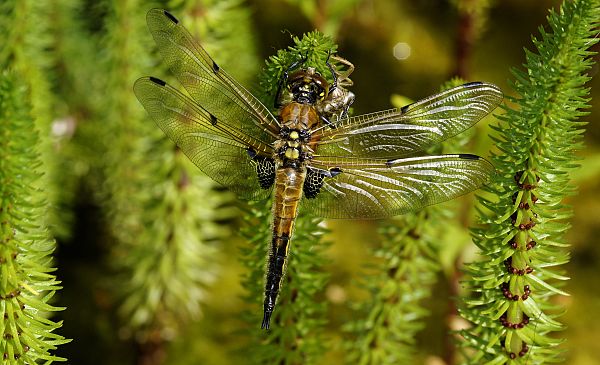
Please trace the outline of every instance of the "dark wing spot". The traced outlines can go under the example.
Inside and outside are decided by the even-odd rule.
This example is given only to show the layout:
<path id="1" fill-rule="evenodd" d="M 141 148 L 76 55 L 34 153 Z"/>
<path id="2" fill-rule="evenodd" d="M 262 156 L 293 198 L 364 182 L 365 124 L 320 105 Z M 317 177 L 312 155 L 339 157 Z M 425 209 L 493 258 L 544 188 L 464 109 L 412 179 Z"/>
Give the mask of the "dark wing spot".
<path id="1" fill-rule="evenodd" d="M 458 157 L 462 159 L 474 160 L 478 160 L 482 158 L 476 155 L 470 154 L 459 154 Z"/>
<path id="2" fill-rule="evenodd" d="M 343 171 L 338 167 L 334 167 L 336 168 L 332 168 L 329 170 L 330 176 L 330 177 L 334 177 L 342 173 Z"/>
<path id="3" fill-rule="evenodd" d="M 164 10 L 164 15 L 172 21 L 173 23 L 178 24 L 179 22 L 179 21 L 175 16 L 168 12 L 169 11 Z"/>
<path id="4" fill-rule="evenodd" d="M 218 125 L 217 124 L 217 119 L 214 115 L 210 114 L 210 123 L 214 126 Z"/>
<path id="5" fill-rule="evenodd" d="M 477 81 L 473 82 L 469 82 L 462 85 L 462 86 L 466 86 L 470 87 L 471 86 L 476 86 L 481 85 L 484 83 Z"/>
<path id="6" fill-rule="evenodd" d="M 406 105 L 402 107 L 401 106 L 401 110 L 400 108 L 402 114 L 406 113 L 412 104 L 407 104 L 409 105 Z"/>
<path id="7" fill-rule="evenodd" d="M 257 156 L 257 154 L 255 150 L 249 147 L 248 149 L 247 147 L 247 152 L 250 158 L 253 159 L 254 159 L 255 156 Z"/>
<path id="8" fill-rule="evenodd" d="M 214 72 L 217 73 L 220 69 L 218 65 L 213 61 L 213 63 L 212 67 Z"/>
<path id="9" fill-rule="evenodd" d="M 166 84 L 166 82 L 160 79 L 150 76 L 149 79 L 152 82 L 161 86 L 165 86 Z"/>
<path id="10" fill-rule="evenodd" d="M 387 167 L 391 167 L 396 160 L 397 159 L 390 159 L 392 160 L 387 160 L 385 163 Z"/>

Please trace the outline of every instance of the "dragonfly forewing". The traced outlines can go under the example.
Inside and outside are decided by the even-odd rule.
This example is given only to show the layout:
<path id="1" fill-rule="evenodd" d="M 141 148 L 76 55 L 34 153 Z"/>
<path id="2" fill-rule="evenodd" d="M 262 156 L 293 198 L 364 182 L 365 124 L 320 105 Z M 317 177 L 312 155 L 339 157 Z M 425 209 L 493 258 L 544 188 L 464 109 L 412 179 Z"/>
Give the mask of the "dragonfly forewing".
<path id="1" fill-rule="evenodd" d="M 178 79 L 194 100 L 214 115 L 245 132 L 256 137 L 266 139 L 267 137 L 276 138 L 280 127 L 278 121 L 262 103 L 222 69 L 194 39 L 191 35 L 174 16 L 162 9 L 151 9 L 147 15 L 147 22 L 149 29 L 157 44 L 164 61 L 171 71 Z"/>
<path id="2" fill-rule="evenodd" d="M 501 90 L 493 84 L 475 82 L 459 86 L 398 109 L 394 109 L 352 117 L 339 121 L 334 129 L 323 129 L 314 134 L 319 140 L 318 155 L 327 156 L 377 158 L 397 158 L 410 156 L 460 133 L 474 125 L 499 105 L 503 97 Z"/>

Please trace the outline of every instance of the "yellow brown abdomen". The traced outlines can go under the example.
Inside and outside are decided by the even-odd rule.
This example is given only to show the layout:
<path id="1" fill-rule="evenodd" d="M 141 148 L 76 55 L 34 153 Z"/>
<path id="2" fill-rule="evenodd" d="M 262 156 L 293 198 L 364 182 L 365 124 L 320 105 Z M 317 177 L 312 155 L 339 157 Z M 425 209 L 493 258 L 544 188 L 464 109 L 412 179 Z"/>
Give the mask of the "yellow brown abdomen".
<path id="1" fill-rule="evenodd" d="M 304 181 L 306 177 L 306 168 L 293 168 L 285 167 L 277 169 L 275 183 L 275 194 L 273 204 L 273 234 L 269 257 L 268 269 L 265 288 L 264 315 L 262 324 L 262 328 L 269 328 L 270 318 L 274 308 L 280 287 L 281 282 L 290 245 L 290 242 L 295 220 L 297 214 L 299 201 L 302 197 L 302 190 Z"/>

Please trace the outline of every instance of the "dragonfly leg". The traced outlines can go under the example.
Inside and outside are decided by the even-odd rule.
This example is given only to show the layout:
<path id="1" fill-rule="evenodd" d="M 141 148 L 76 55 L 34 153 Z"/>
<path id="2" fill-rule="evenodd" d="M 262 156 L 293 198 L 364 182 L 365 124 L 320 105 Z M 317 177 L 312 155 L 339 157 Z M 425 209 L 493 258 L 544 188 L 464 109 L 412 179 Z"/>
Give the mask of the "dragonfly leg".
<path id="1" fill-rule="evenodd" d="M 337 127 L 336 126 L 334 123 L 330 122 L 330 120 L 326 117 L 322 115 L 319 116 L 321 120 L 322 121 L 329 127 L 333 129 Z"/>
<path id="2" fill-rule="evenodd" d="M 329 61 L 331 56 L 331 52 L 328 52 L 328 56 L 326 60 L 326 64 L 328 67 L 331 73 L 333 79 L 333 83 L 330 86 L 328 92 L 329 93 L 334 92 L 337 87 L 338 78 L 336 73 L 333 67 Z"/>
<path id="3" fill-rule="evenodd" d="M 303 64 L 308 60 L 308 53 L 302 56 L 301 54 L 301 59 L 297 60 L 290 65 L 287 70 L 283 72 L 282 76 L 279 81 L 276 95 L 274 105 L 275 109 L 279 109 L 283 105 L 281 101 L 282 97 L 282 93 L 287 82 L 290 73 L 297 68 Z"/>

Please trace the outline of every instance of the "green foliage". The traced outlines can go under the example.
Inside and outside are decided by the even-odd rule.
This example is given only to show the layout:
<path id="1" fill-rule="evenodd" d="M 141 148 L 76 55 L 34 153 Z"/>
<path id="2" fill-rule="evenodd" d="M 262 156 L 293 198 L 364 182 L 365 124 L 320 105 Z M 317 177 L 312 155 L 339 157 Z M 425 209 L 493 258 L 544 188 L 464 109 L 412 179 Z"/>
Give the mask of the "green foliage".
<path id="1" fill-rule="evenodd" d="M 5 37 L 0 55 L 0 67 L 3 71 L 0 77 L 0 209 L 1 238 L 0 255 L 0 297 L 3 320 L 0 332 L 0 350 L 6 363 L 12 364 L 63 361 L 67 359 L 53 355 L 58 346 L 70 341 L 53 332 L 63 324 L 48 319 L 49 315 L 65 308 L 55 307 L 49 303 L 60 286 L 54 275 L 51 258 L 55 245 L 47 228 L 54 211 L 47 200 L 54 200 L 56 190 L 51 186 L 48 172 L 52 155 L 48 136 L 52 117 L 52 97 L 47 73 L 52 58 L 47 50 L 51 40 L 48 29 L 48 3 L 31 1 L 5 1 L 0 6 L 0 29 Z"/>
<path id="2" fill-rule="evenodd" d="M 106 160 L 103 170 L 105 177 L 105 203 L 112 234 L 117 241 L 112 262 L 120 274 L 115 278 L 114 285 L 119 288 L 124 299 L 120 310 L 126 328 L 132 330 L 136 340 L 143 344 L 160 344 L 177 332 L 181 326 L 200 315 L 200 304 L 205 300 L 207 287 L 214 279 L 217 268 L 213 243 L 227 233 L 213 221 L 223 218 L 217 208 L 230 198 L 213 190 L 214 183 L 201 174 L 149 119 L 136 101 L 131 89 L 136 78 L 148 73 L 147 67 L 152 61 L 147 56 L 151 41 L 146 27 L 142 3 L 133 2 L 115 2 L 109 9 L 106 44 L 108 52 L 107 67 L 107 87 L 111 92 L 101 133 Z"/>
<path id="3" fill-rule="evenodd" d="M 243 85 L 248 85 L 255 80 L 260 61 L 256 55 L 254 37 L 251 27 L 250 11 L 244 4 L 244 0 L 205 0 L 197 1 L 170 0 L 167 9 L 178 16 L 185 26 L 191 33 L 220 65 L 225 65 L 226 69 Z"/>
<path id="4" fill-rule="evenodd" d="M 69 197 L 69 190 L 64 188 L 60 179 L 70 175 L 58 170 L 57 161 L 53 135 L 53 122 L 56 115 L 54 111 L 55 100 L 51 83 L 53 79 L 52 66 L 55 62 L 56 53 L 50 52 L 54 42 L 50 15 L 54 9 L 51 2 L 26 0 L 13 2 L 3 2 L 6 9 L 2 13 L 6 15 L 3 22 L 6 27 L 6 38 L 0 58 L 11 63 L 11 68 L 21 75 L 28 87 L 27 94 L 32 110 L 31 114 L 40 133 L 41 152 L 43 178 L 38 183 L 43 186 L 50 202 L 48 213 L 45 217 L 52 231 L 66 233 L 69 219 L 69 215 L 66 210 L 53 209 Z"/>
<path id="5" fill-rule="evenodd" d="M 317 31 L 313 31 L 305 34 L 302 38 L 292 36 L 293 45 L 286 50 L 278 50 L 277 55 L 270 56 L 260 80 L 260 84 L 262 93 L 261 98 L 265 105 L 272 108 L 279 83 L 284 72 L 288 70 L 290 66 L 304 58 L 307 60 L 302 67 L 314 67 L 329 83 L 333 82 L 330 71 L 325 63 L 330 54 L 335 54 L 337 50 L 337 46 L 331 38 Z M 333 60 L 332 60 L 333 67 L 337 70 L 342 66 Z"/>
<path id="6" fill-rule="evenodd" d="M 86 27 L 80 1 L 76 0 L 63 0 L 55 2 L 34 2 L 47 6 L 41 17 L 49 17 L 47 33 L 51 31 L 52 38 L 48 47 L 44 48 L 52 57 L 53 63 L 44 70 L 50 83 L 49 88 L 52 98 L 45 98 L 46 102 L 52 101 L 50 113 L 46 114 L 44 118 L 53 118 L 45 131 L 44 146 L 45 183 L 50 192 L 50 201 L 53 208 L 48 218 L 54 237 L 63 242 L 73 239 L 73 228 L 79 222 L 74 211 L 78 203 L 82 205 L 82 190 L 100 191 L 95 188 L 100 180 L 98 174 L 101 155 L 99 148 L 99 140 L 91 120 L 101 108 L 104 94 L 98 86 L 103 74 L 99 72 L 98 35 L 88 31 Z M 40 18 L 32 17 L 30 13 L 27 18 L 34 22 Z"/>
<path id="7" fill-rule="evenodd" d="M 254 48 L 256 36 L 267 51 L 276 42 L 282 28 L 298 31 L 307 26 L 338 37 L 345 54 L 356 66 L 357 109 L 381 105 L 386 94 L 399 89 L 412 95 L 427 95 L 454 61 L 480 65 L 476 74 L 489 81 L 506 78 L 502 73 L 516 43 L 498 45 L 497 38 L 518 36 L 499 15 L 515 9 L 532 10 L 515 2 L 451 0 L 459 11 L 418 13 L 433 8 L 428 2 L 363 2 L 348 0 L 276 2 L 229 0 L 114 1 L 110 0 L 0 1 L 0 69 L 0 95 L 0 305 L 3 315 L 0 337 L 3 364 L 50 363 L 81 355 L 76 363 L 128 363 L 136 355 L 138 363 L 283 364 L 341 363 L 341 359 L 367 364 L 417 363 L 430 354 L 452 359 L 452 349 L 442 356 L 437 346 L 448 323 L 436 320 L 455 305 L 448 296 L 432 295 L 433 283 L 445 278 L 435 288 L 453 287 L 456 266 L 469 251 L 465 241 L 469 201 L 433 207 L 383 223 L 379 230 L 380 243 L 374 251 L 378 265 L 362 272 L 351 268 L 365 257 L 348 257 L 365 246 L 355 238 L 343 240 L 343 250 L 329 250 L 322 236 L 329 233 L 319 221 L 299 212 L 287 269 L 269 333 L 260 330 L 265 264 L 271 233 L 271 203 L 258 203 L 244 209 L 242 237 L 245 241 L 241 260 L 245 268 L 243 302 L 233 299 L 240 281 L 234 245 L 219 245 L 238 227 L 230 208 L 234 196 L 219 189 L 184 157 L 151 121 L 132 94 L 131 85 L 141 75 L 172 77 L 162 66 L 144 22 L 145 11 L 157 5 L 174 13 L 217 61 L 243 85 L 252 85 L 260 61 Z M 484 258 L 468 266 L 466 287 L 471 293 L 460 310 L 473 326 L 462 332 L 466 364 L 540 364 L 561 360 L 558 316 L 563 310 L 556 294 L 564 294 L 565 273 L 558 267 L 569 260 L 565 238 L 572 210 L 562 202 L 575 191 L 568 181 L 596 178 L 593 160 L 586 173 L 574 174 L 584 126 L 577 120 L 587 103 L 586 74 L 591 63 L 586 49 L 596 42 L 591 31 L 600 16 L 598 0 L 568 2 L 549 18 L 550 26 L 535 43 L 539 54 L 527 52 L 526 71 L 514 70 L 515 105 L 494 128 L 499 150 L 493 158 L 499 174 L 480 199 L 483 227 L 472 232 Z M 271 108 L 281 73 L 303 57 L 331 82 L 325 59 L 338 48 L 331 39 L 316 32 L 292 38 L 294 45 L 270 58 L 261 82 L 263 103 Z M 337 280 L 352 282 L 360 276 L 359 288 L 348 286 L 339 298 L 367 293 L 365 301 L 327 311 L 329 273 Z M 55 246 L 49 230 L 60 241 L 60 275 L 70 285 L 59 293 L 51 257 Z M 390 49 L 398 42 L 410 44 L 413 52 L 408 60 L 390 60 Z M 456 33 L 473 50 L 462 57 L 447 46 Z M 473 130 L 444 146 L 446 152 L 473 152 L 473 148 L 461 148 Z M 349 321 L 351 332 L 343 354 L 337 323 Z M 593 292 L 572 302 L 572 317 L 582 316 L 575 307 L 596 300 Z M 472 46 L 488 25 L 498 30 L 478 46 Z M 70 347 L 61 335 L 75 328 L 77 341 Z M 55 301 L 69 301 L 69 291 L 78 293 L 66 312 Z M 527 317 L 529 322 L 522 329 L 504 328 Z M 596 274 L 593 257 L 586 254 L 589 273 Z M 329 270 L 327 253 L 341 264 Z M 276 14 L 277 9 L 300 10 L 299 14 Z M 338 73 L 346 67 L 331 60 Z M 237 357 L 229 355 L 232 348 L 241 349 Z M 202 321 L 192 321 L 205 313 L 211 316 Z M 98 351 L 111 359 L 93 358 Z M 488 14 L 491 4 L 502 9 Z M 506 271 L 504 260 L 515 270 Z"/>
<path id="8" fill-rule="evenodd" d="M 600 4 L 594 0 L 564 1 L 559 12 L 551 11 L 548 20 L 550 31 L 540 28 L 541 38 L 533 40 L 538 53 L 526 51 L 526 71 L 513 69 L 515 79 L 513 87 L 518 96 L 509 99 L 517 108 L 508 108 L 500 124 L 494 127 L 496 133 L 493 137 L 499 150 L 493 157 L 498 173 L 493 182 L 485 188 L 486 195 L 480 196 L 482 228 L 473 229 L 474 239 L 482 254 L 482 259 L 467 266 L 468 279 L 465 283 L 473 295 L 465 300 L 462 315 L 473 323 L 473 327 L 463 331 L 466 363 L 473 364 L 537 364 L 558 362 L 562 357 L 562 351 L 555 347 L 564 340 L 549 334 L 564 328 L 555 318 L 563 311 L 552 299 L 557 295 L 567 295 L 560 288 L 567 278 L 559 267 L 568 262 L 569 256 L 564 236 L 570 225 L 566 220 L 572 216 L 572 209 L 562 202 L 576 190 L 570 183 L 571 173 L 578 165 L 575 152 L 582 148 L 583 124 L 577 119 L 586 114 L 589 89 L 583 85 L 590 79 L 586 72 L 592 66 L 591 53 L 586 50 L 598 41 L 595 37 L 600 16 Z"/>
<path id="9" fill-rule="evenodd" d="M 362 284 L 369 290 L 368 299 L 357 307 L 358 313 L 364 313 L 364 317 L 350 324 L 348 328 L 354 335 L 356 339 L 347 343 L 348 363 L 367 364 L 397 364 L 412 363 L 416 350 L 415 334 L 423 328 L 423 320 L 429 313 L 423 306 L 423 300 L 430 297 L 432 286 L 436 281 L 436 273 L 439 269 L 436 250 L 432 242 L 439 237 L 439 233 L 432 229 L 430 222 L 441 216 L 438 208 L 432 207 L 418 213 L 408 214 L 382 226 L 380 230 L 381 246 L 374 254 L 384 260 L 376 269 L 377 274 Z"/>
<path id="10" fill-rule="evenodd" d="M 40 177 L 40 158 L 36 148 L 39 144 L 39 139 L 34 122 L 29 113 L 31 108 L 28 104 L 24 86 L 18 83 L 19 78 L 14 73 L 3 71 L 0 75 L 0 165 L 0 250 L 0 343 L 0 351 L 6 364 L 17 364 L 62 361 L 66 359 L 52 355 L 58 346 L 69 341 L 54 332 L 62 324 L 48 319 L 47 314 L 65 309 L 53 306 L 49 302 L 60 287 L 54 275 L 50 255 L 54 252 L 55 244 L 49 234 L 45 224 L 45 214 L 48 208 L 44 192 L 36 187 Z"/>

